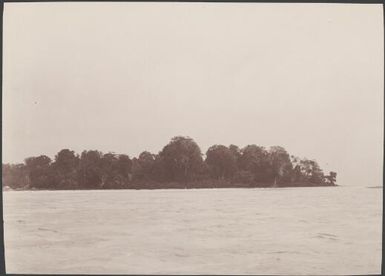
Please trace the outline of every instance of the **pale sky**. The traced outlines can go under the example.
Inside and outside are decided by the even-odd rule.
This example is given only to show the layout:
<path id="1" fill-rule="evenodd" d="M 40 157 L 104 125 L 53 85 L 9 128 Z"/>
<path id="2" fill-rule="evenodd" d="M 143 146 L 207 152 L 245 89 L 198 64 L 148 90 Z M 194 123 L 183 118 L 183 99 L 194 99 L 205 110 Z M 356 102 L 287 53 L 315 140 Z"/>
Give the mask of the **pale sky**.
<path id="1" fill-rule="evenodd" d="M 127 153 L 131 158 L 146 150 L 156 153 L 175 135 L 191 136 L 200 146 L 203 153 L 213 144 L 235 144 L 241 147 L 250 144 L 265 146 L 281 145 L 294 155 L 317 160 L 325 172 L 336 170 L 338 185 L 382 185 L 384 60 L 383 51 L 383 24 L 382 5 L 344 4 L 182 3 L 69 3 L 5 3 L 3 33 L 3 163 L 22 162 L 26 157 L 45 154 L 53 158 L 60 149 L 69 148 L 79 153 L 83 150 L 95 149 L 106 152 Z"/>

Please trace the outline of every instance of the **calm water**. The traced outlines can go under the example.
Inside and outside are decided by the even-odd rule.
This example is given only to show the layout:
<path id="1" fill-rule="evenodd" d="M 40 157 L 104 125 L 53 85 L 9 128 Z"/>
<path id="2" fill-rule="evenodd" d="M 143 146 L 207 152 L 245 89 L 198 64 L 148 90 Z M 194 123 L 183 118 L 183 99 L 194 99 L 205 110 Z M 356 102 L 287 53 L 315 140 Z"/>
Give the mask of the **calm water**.
<path id="1" fill-rule="evenodd" d="M 215 274 L 357 274 L 380 273 L 382 222 L 382 188 L 350 187 L 336 187 L 264 189 L 163 190 L 69 191 L 50 191 L 4 192 L 4 206 L 6 265 L 8 273 L 68 273 Z"/>

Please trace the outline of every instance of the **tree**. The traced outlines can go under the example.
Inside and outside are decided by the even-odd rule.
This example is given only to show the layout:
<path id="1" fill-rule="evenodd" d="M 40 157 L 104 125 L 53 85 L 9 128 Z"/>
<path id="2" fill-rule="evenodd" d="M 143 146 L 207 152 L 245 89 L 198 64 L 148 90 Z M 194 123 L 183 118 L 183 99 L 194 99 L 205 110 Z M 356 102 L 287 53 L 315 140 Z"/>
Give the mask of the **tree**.
<path id="1" fill-rule="evenodd" d="M 193 179 L 199 174 L 201 169 L 203 165 L 203 161 L 201 151 L 199 147 L 194 140 L 188 137 L 177 136 L 177 137 L 172 138 L 168 145 L 167 144 L 159 154 L 163 162 L 167 180 L 185 182 Z"/>
<path id="2" fill-rule="evenodd" d="M 61 170 L 63 172 L 70 172 L 76 169 L 78 165 L 79 161 L 79 156 L 75 154 L 75 152 L 71 150 L 67 149 L 63 149 L 55 156 L 55 160 L 53 164 L 55 164 L 56 168 L 57 169 Z"/>
<path id="3" fill-rule="evenodd" d="M 80 183 L 80 188 L 91 189 L 96 189 L 101 188 L 103 171 L 102 170 L 102 158 L 103 154 L 101 152 L 94 150 L 88 151 L 83 151 L 80 158 L 78 179 Z"/>
<path id="4" fill-rule="evenodd" d="M 3 164 L 2 167 L 2 179 L 3 187 L 7 186 L 12 189 L 18 189 L 27 188 L 29 184 L 29 180 L 28 173 L 26 166 L 23 164 Z"/>
<path id="5" fill-rule="evenodd" d="M 153 175 L 153 171 L 155 163 L 155 155 L 147 151 L 145 151 L 140 154 L 138 158 L 134 160 L 133 169 L 133 176 L 135 180 L 148 180 L 152 179 Z"/>
<path id="6" fill-rule="evenodd" d="M 235 159 L 236 166 L 236 170 L 240 169 L 239 168 L 239 161 L 241 157 L 242 153 L 240 148 L 237 146 L 233 144 L 232 143 L 229 147 L 229 149 L 233 155 Z"/>
<path id="7" fill-rule="evenodd" d="M 304 159 L 300 161 L 301 172 L 303 176 L 304 181 L 313 184 L 322 184 L 324 179 L 324 175 L 323 172 L 316 161 L 314 160 L 312 160 Z"/>
<path id="8" fill-rule="evenodd" d="M 53 188 L 53 177 L 52 172 L 50 166 L 51 160 L 48 156 L 42 155 L 37 157 L 30 157 L 25 159 L 26 168 L 28 173 L 29 186 L 32 188 L 42 189 L 46 189 Z"/>
<path id="9" fill-rule="evenodd" d="M 156 155 L 154 155 L 154 161 L 153 163 L 151 172 L 152 180 L 159 182 L 161 182 L 165 181 L 165 174 L 164 163 L 162 157 L 158 154 Z"/>
<path id="10" fill-rule="evenodd" d="M 303 176 L 301 171 L 300 158 L 292 155 L 291 154 L 290 158 L 293 168 L 291 175 L 291 177 L 290 182 L 295 183 L 299 183 L 303 181 Z"/>
<path id="11" fill-rule="evenodd" d="M 283 147 L 277 146 L 271 146 L 269 152 L 269 157 L 272 173 L 272 175 L 274 179 L 274 186 L 278 184 L 276 183 L 280 181 L 287 182 L 285 183 L 290 182 L 292 173 L 293 166 L 292 165 L 289 154 L 287 152 Z"/>
<path id="12" fill-rule="evenodd" d="M 322 184 L 324 180 L 324 175 L 322 170 L 319 165 L 315 160 L 311 160 L 311 168 L 312 168 L 311 172 L 311 176 L 309 180 L 311 183 L 316 184 Z"/>
<path id="13" fill-rule="evenodd" d="M 75 154 L 75 152 L 68 149 L 63 149 L 55 156 L 55 160 L 52 166 L 54 174 L 55 183 L 53 184 L 60 188 L 65 189 L 72 189 L 77 188 L 78 184 L 78 174 L 79 160 L 79 156 Z"/>
<path id="14" fill-rule="evenodd" d="M 115 188 L 119 189 L 127 187 L 130 180 L 131 166 L 131 161 L 127 155 L 122 155 L 111 153 L 107 153 L 102 156 L 101 161 L 101 181 L 100 188 L 111 189 Z"/>
<path id="15" fill-rule="evenodd" d="M 112 188 L 118 186 L 118 183 L 115 182 L 119 181 L 117 178 L 117 166 L 118 160 L 116 155 L 112 153 L 105 153 L 101 158 L 101 182 L 100 187 L 103 188 Z"/>
<path id="16" fill-rule="evenodd" d="M 257 183 L 263 184 L 268 181 L 271 177 L 271 168 L 269 164 L 269 158 L 268 153 L 265 148 L 254 145 L 248 145 L 241 150 L 242 155 L 239 160 L 239 167 L 241 171 L 246 171 L 252 174 L 253 178 L 252 182 Z M 250 174 L 243 172 L 243 175 L 247 175 L 248 178 L 250 178 Z"/>
<path id="17" fill-rule="evenodd" d="M 331 171 L 328 176 L 324 176 L 325 179 L 327 184 L 331 185 L 335 185 L 337 173 L 332 171 Z"/>
<path id="18" fill-rule="evenodd" d="M 122 176 L 127 179 L 128 183 L 129 182 L 131 178 L 132 168 L 132 162 L 128 155 L 123 154 L 119 154 L 118 157 L 118 165 L 117 163 L 118 169 L 118 173 Z"/>
<path id="19" fill-rule="evenodd" d="M 236 157 L 230 149 L 225 146 L 221 145 L 213 145 L 207 150 L 205 163 L 206 162 L 211 172 L 211 175 L 218 179 L 230 179 L 234 174 L 236 170 Z"/>

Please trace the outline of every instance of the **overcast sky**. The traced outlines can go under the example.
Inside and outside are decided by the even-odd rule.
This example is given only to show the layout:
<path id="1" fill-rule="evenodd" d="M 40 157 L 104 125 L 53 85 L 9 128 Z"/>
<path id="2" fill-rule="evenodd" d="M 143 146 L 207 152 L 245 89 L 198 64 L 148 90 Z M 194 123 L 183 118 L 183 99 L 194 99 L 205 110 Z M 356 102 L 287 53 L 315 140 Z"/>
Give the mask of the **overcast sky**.
<path id="1" fill-rule="evenodd" d="M 25 157 L 45 154 L 53 158 L 60 149 L 67 148 L 80 152 L 87 149 L 125 153 L 133 157 L 146 150 L 156 153 L 175 135 L 191 136 L 199 145 L 204 153 L 212 144 L 235 144 L 242 147 L 250 143 L 265 146 L 282 145 L 292 154 L 317 160 L 326 172 L 333 170 L 338 172 L 338 183 L 344 185 L 382 185 L 383 115 L 383 27 L 382 5 L 315 4 L 145 3 L 5 3 L 4 15 L 3 94 L 3 162 L 22 162 Z"/>

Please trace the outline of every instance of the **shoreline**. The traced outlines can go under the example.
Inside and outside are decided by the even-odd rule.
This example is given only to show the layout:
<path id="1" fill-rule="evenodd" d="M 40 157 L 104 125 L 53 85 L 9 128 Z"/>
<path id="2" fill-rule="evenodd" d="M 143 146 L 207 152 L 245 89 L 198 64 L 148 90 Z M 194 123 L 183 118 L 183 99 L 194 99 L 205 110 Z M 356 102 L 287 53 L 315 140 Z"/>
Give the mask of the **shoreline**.
<path id="1" fill-rule="evenodd" d="M 173 187 L 151 188 L 112 188 L 88 189 L 84 189 L 78 188 L 80 189 L 6 189 L 2 189 L 3 192 L 14 191 L 18 192 L 19 191 L 101 191 L 110 190 L 108 191 L 115 190 L 171 190 L 201 190 L 206 189 L 204 190 L 223 189 L 271 189 L 294 188 L 306 188 L 329 187 L 340 187 L 340 185 L 335 184 L 333 185 L 311 185 L 295 186 L 291 185 L 281 186 L 258 186 L 252 187 L 248 186 L 222 187 L 195 187 L 179 188 Z M 372 186 L 368 188 L 373 188 Z"/>

